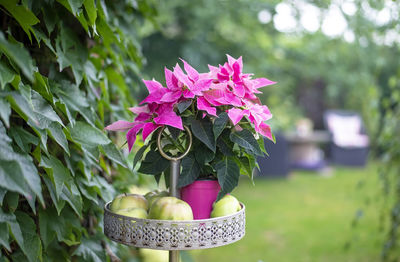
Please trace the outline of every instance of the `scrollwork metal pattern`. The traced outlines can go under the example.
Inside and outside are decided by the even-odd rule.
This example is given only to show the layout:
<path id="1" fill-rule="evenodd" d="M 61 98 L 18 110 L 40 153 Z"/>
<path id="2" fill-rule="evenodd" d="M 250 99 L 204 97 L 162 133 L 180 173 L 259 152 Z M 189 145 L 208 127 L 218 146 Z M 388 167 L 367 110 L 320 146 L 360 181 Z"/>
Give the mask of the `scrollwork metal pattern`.
<path id="1" fill-rule="evenodd" d="M 133 218 L 115 214 L 108 209 L 109 202 L 105 207 L 104 222 L 104 232 L 107 237 L 114 241 L 127 245 L 145 248 L 168 250 L 182 250 L 211 248 L 229 244 L 240 240 L 245 234 L 245 207 L 242 203 L 242 209 L 237 213 L 227 216 L 216 218 L 188 221 L 176 221 L 145 219 Z"/>

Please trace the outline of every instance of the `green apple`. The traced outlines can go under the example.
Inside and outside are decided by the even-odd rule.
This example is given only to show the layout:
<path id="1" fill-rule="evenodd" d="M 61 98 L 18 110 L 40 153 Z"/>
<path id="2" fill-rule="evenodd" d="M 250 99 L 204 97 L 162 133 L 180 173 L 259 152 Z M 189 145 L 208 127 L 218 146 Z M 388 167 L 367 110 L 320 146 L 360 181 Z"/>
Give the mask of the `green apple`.
<path id="1" fill-rule="evenodd" d="M 228 215 L 233 214 L 241 210 L 241 206 L 240 203 L 234 196 L 230 195 L 225 195 L 223 198 L 213 204 L 213 210 L 211 213 L 210 217 L 212 218 L 224 216 Z"/>
<path id="2" fill-rule="evenodd" d="M 149 219 L 172 220 L 193 220 L 193 215 L 191 207 L 184 201 L 179 199 L 175 197 L 161 197 L 155 201 L 150 208 L 149 213 Z"/>
<path id="3" fill-rule="evenodd" d="M 141 208 L 130 208 L 126 209 L 123 209 L 115 211 L 115 213 L 121 215 L 135 218 L 139 218 L 146 219 L 147 217 L 147 212 L 145 209 Z"/>
<path id="4" fill-rule="evenodd" d="M 135 208 L 142 208 L 146 210 L 147 210 L 147 201 L 142 195 L 134 194 L 123 194 L 118 196 L 112 201 L 112 202 L 110 206 L 110 210 L 114 212 L 118 210 L 124 209 Z"/>
<path id="5" fill-rule="evenodd" d="M 140 248 L 139 251 L 142 261 L 143 262 L 168 262 L 169 260 L 169 255 L 168 251 L 163 250 L 159 250 L 147 249 Z"/>
<path id="6" fill-rule="evenodd" d="M 156 191 L 152 191 L 146 194 L 145 197 L 147 199 L 148 203 L 148 208 L 150 209 L 152 205 L 155 201 L 161 197 L 169 196 L 169 193 L 166 191 L 162 191 L 154 190 Z"/>

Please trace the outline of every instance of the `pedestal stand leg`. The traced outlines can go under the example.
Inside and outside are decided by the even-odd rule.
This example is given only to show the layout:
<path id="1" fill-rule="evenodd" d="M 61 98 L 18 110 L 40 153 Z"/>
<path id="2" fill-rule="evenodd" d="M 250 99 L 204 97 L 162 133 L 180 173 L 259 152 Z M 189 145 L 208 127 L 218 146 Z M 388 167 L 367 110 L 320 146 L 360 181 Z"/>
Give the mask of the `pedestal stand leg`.
<path id="1" fill-rule="evenodd" d="M 171 160 L 170 163 L 170 181 L 169 190 L 170 196 L 180 198 L 180 193 L 178 187 L 178 179 L 180 171 L 180 160 Z M 169 262 L 179 262 L 179 251 L 169 251 Z"/>

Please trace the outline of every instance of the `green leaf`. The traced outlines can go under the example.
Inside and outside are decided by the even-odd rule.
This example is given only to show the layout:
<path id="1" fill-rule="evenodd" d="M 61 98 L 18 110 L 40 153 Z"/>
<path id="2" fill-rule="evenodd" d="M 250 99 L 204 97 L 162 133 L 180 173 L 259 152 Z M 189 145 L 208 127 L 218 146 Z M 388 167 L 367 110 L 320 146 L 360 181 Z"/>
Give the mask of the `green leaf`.
<path id="1" fill-rule="evenodd" d="M 7 192 L 7 190 L 1 187 L 0 188 L 0 206 L 4 205 L 3 204 L 3 200 L 5 196 L 5 195 Z"/>
<path id="2" fill-rule="evenodd" d="M 3 61 L 0 61 L 0 85 L 1 89 L 4 89 L 7 84 L 10 83 L 14 80 L 15 74 Z"/>
<path id="3" fill-rule="evenodd" d="M 213 127 L 213 131 L 215 140 L 217 140 L 217 139 L 224 129 L 229 118 L 228 119 L 228 114 L 225 112 L 223 112 L 217 116 L 219 117 L 215 119 Z"/>
<path id="4" fill-rule="evenodd" d="M 246 152 L 250 154 L 259 156 L 263 156 L 263 154 L 257 141 L 249 130 L 245 129 L 242 130 L 237 132 L 233 132 L 230 134 L 230 138 L 232 142 L 237 143 L 240 147 L 244 148 Z"/>
<path id="5" fill-rule="evenodd" d="M 6 213 L 5 214 L 1 208 L 0 210 L 0 223 L 6 223 L 8 226 L 11 232 L 11 235 L 15 240 L 22 250 L 24 246 L 24 240 L 22 232 L 19 224 L 18 223 L 14 214 Z"/>
<path id="6" fill-rule="evenodd" d="M 41 191 L 41 187 L 40 178 L 37 170 L 30 156 L 26 154 L 21 154 L 14 152 L 12 148 L 9 145 L 0 143 L 0 186 L 5 189 L 17 192 L 23 195 L 28 199 L 33 199 L 32 190 L 38 197 L 42 204 L 43 202 L 43 197 Z"/>
<path id="7" fill-rule="evenodd" d="M 11 114 L 11 107 L 9 103 L 3 98 L 0 97 L 0 117 L 3 121 L 6 127 L 8 128 L 10 126 L 9 122 L 9 118 Z"/>
<path id="8" fill-rule="evenodd" d="M 65 186 L 69 185 L 72 179 L 72 178 L 68 169 L 64 166 L 62 162 L 53 156 L 51 155 L 48 157 L 44 156 L 43 155 L 41 160 L 40 166 L 44 168 L 46 172 L 49 176 L 55 187 L 56 194 L 56 198 L 59 199 L 61 194 L 62 193 Z"/>
<path id="9" fill-rule="evenodd" d="M 85 238 L 83 238 L 80 245 L 78 247 L 73 253 L 72 255 L 75 255 L 80 256 L 87 261 L 99 262 L 103 262 L 107 260 L 103 249 L 99 241 L 92 240 Z"/>
<path id="10" fill-rule="evenodd" d="M 26 6 L 22 5 L 18 5 L 19 0 L 0 0 L 0 5 L 3 5 L 7 11 L 11 14 L 20 25 L 24 31 L 25 31 L 31 41 L 31 36 L 30 32 L 33 32 L 32 26 L 40 22 L 39 20 Z"/>
<path id="11" fill-rule="evenodd" d="M 224 158 L 224 159 L 216 164 L 215 168 L 217 171 L 217 175 L 218 181 L 221 187 L 221 190 L 218 195 L 217 200 L 217 201 L 222 198 L 226 194 L 231 192 L 238 184 L 239 177 L 240 175 L 239 168 L 236 163 L 236 162 L 228 158 Z"/>
<path id="12" fill-rule="evenodd" d="M 5 197 L 5 202 L 6 202 L 8 206 L 10 211 L 15 212 L 16 208 L 17 209 L 19 202 L 19 194 L 11 191 L 8 191 Z"/>
<path id="13" fill-rule="evenodd" d="M 99 16 L 96 21 L 96 27 L 99 34 L 102 38 L 104 42 L 104 43 L 108 48 L 111 44 L 115 43 L 117 43 L 119 42 L 114 33 L 107 22 L 105 21 L 103 17 Z"/>
<path id="14" fill-rule="evenodd" d="M 75 17 L 79 11 L 82 5 L 84 1 L 85 0 L 57 0 L 57 2 L 58 2 L 68 9 Z"/>
<path id="15" fill-rule="evenodd" d="M 56 192 L 55 188 L 53 184 L 49 178 L 45 176 L 43 176 L 43 179 L 45 183 L 50 194 L 50 196 L 56 208 L 58 214 L 60 214 L 64 207 L 66 202 L 64 200 L 56 198 Z"/>
<path id="16" fill-rule="evenodd" d="M 121 153 L 113 143 L 109 143 L 109 144 L 101 146 L 102 152 L 111 160 L 126 168 L 127 166 L 126 160 L 125 159 L 122 155 Z"/>
<path id="17" fill-rule="evenodd" d="M 230 130 L 224 130 L 222 134 L 222 135 L 219 136 L 217 140 L 217 145 L 221 152 L 226 156 L 232 156 L 234 155 L 233 150 L 234 144 L 230 139 L 229 137 L 231 132 Z"/>
<path id="18" fill-rule="evenodd" d="M 132 168 L 135 168 L 136 164 L 142 159 L 143 155 L 147 148 L 148 148 L 149 144 L 145 145 L 143 145 L 136 153 L 134 157 L 133 164 Z"/>
<path id="19" fill-rule="evenodd" d="M 19 126 L 15 126 L 10 129 L 9 133 L 11 137 L 12 137 L 14 141 L 21 149 L 23 151 L 26 153 L 30 153 L 31 149 L 31 145 L 38 145 L 39 143 L 39 139 L 21 127 Z"/>
<path id="20" fill-rule="evenodd" d="M 60 125 L 56 122 L 52 122 L 48 127 L 48 129 L 50 137 L 54 139 L 65 151 L 69 156 L 70 154 L 68 144 L 68 142 L 64 133 L 61 125 Z"/>
<path id="21" fill-rule="evenodd" d="M 9 230 L 7 224 L 3 222 L 0 222 L 0 246 L 2 246 L 6 248 L 9 252 L 11 251 L 9 243 Z"/>
<path id="22" fill-rule="evenodd" d="M 91 26 L 95 26 L 95 24 L 97 16 L 97 10 L 95 5 L 95 1 L 93 0 L 84 0 L 83 6 L 84 4 L 84 6 L 89 19 L 89 22 Z"/>
<path id="23" fill-rule="evenodd" d="M 194 154 L 197 162 L 201 165 L 203 165 L 206 163 L 208 163 L 214 159 L 215 155 L 216 154 L 209 149 L 202 143 L 196 143 L 194 147 L 197 150 L 194 150 Z"/>
<path id="24" fill-rule="evenodd" d="M 184 100 L 186 101 L 179 102 L 177 106 L 178 108 L 179 113 L 183 113 L 192 103 L 192 100 Z"/>
<path id="25" fill-rule="evenodd" d="M 145 159 L 143 160 L 139 169 L 138 172 L 145 174 L 155 175 L 160 174 L 167 168 L 169 167 L 169 161 L 167 160 L 163 157 L 161 155 L 158 151 L 149 151 L 146 155 Z"/>
<path id="26" fill-rule="evenodd" d="M 212 124 L 208 119 L 205 118 L 200 120 L 195 119 L 192 121 L 191 128 L 194 135 L 196 137 L 215 153 L 216 150 L 216 145 L 214 137 L 213 129 L 213 125 Z"/>
<path id="27" fill-rule="evenodd" d="M 42 260 L 42 247 L 40 239 L 36 231 L 36 226 L 32 218 L 23 212 L 16 212 L 16 216 L 17 220 L 22 232 L 23 240 L 24 238 L 23 245 L 21 248 L 26 256 L 30 262 L 36 262 Z"/>
<path id="28" fill-rule="evenodd" d="M 71 134 L 72 138 L 81 144 L 90 146 L 105 145 L 111 143 L 111 142 L 107 136 L 100 130 L 86 123 L 81 121 L 77 121 L 73 127 L 69 127 Z"/>
<path id="29" fill-rule="evenodd" d="M 74 183 L 71 183 L 70 186 L 71 189 L 70 190 L 66 187 L 64 187 L 60 196 L 61 199 L 65 200 L 79 217 L 82 218 L 82 199 L 80 193 L 78 189 Z"/>
<path id="30" fill-rule="evenodd" d="M 191 153 L 184 157 L 182 161 L 182 171 L 178 179 L 178 187 L 183 187 L 192 183 L 199 177 L 201 168 L 200 167 L 196 160 L 195 156 Z"/>
<path id="31" fill-rule="evenodd" d="M 0 32 L 0 52 L 2 52 L 13 62 L 19 67 L 24 75 L 31 81 L 33 81 L 33 75 L 34 71 L 33 62 L 31 57 L 28 51 L 20 45 L 18 44 L 11 43 L 5 39 L 5 38 L 2 32 Z M 1 1 L 7 2 L 7 0 L 3 0 Z"/>

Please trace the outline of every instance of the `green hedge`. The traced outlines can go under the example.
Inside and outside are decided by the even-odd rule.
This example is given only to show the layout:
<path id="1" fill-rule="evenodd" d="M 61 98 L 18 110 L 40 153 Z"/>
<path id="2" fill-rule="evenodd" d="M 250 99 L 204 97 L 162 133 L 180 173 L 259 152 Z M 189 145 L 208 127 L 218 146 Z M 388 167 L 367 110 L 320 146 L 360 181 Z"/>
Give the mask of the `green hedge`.
<path id="1" fill-rule="evenodd" d="M 105 238 L 102 232 L 102 206 L 115 195 L 115 190 L 110 184 L 115 173 L 134 176 L 124 157 L 103 131 L 104 125 L 121 118 L 128 118 L 124 110 L 135 102 L 134 94 L 138 92 L 138 86 L 143 58 L 141 54 L 139 42 L 140 30 L 151 24 L 155 11 L 148 1 L 112 0 L 0 0 L 1 29 L 0 34 L 0 228 L 0 261 L 108 261 L 117 247 Z"/>

